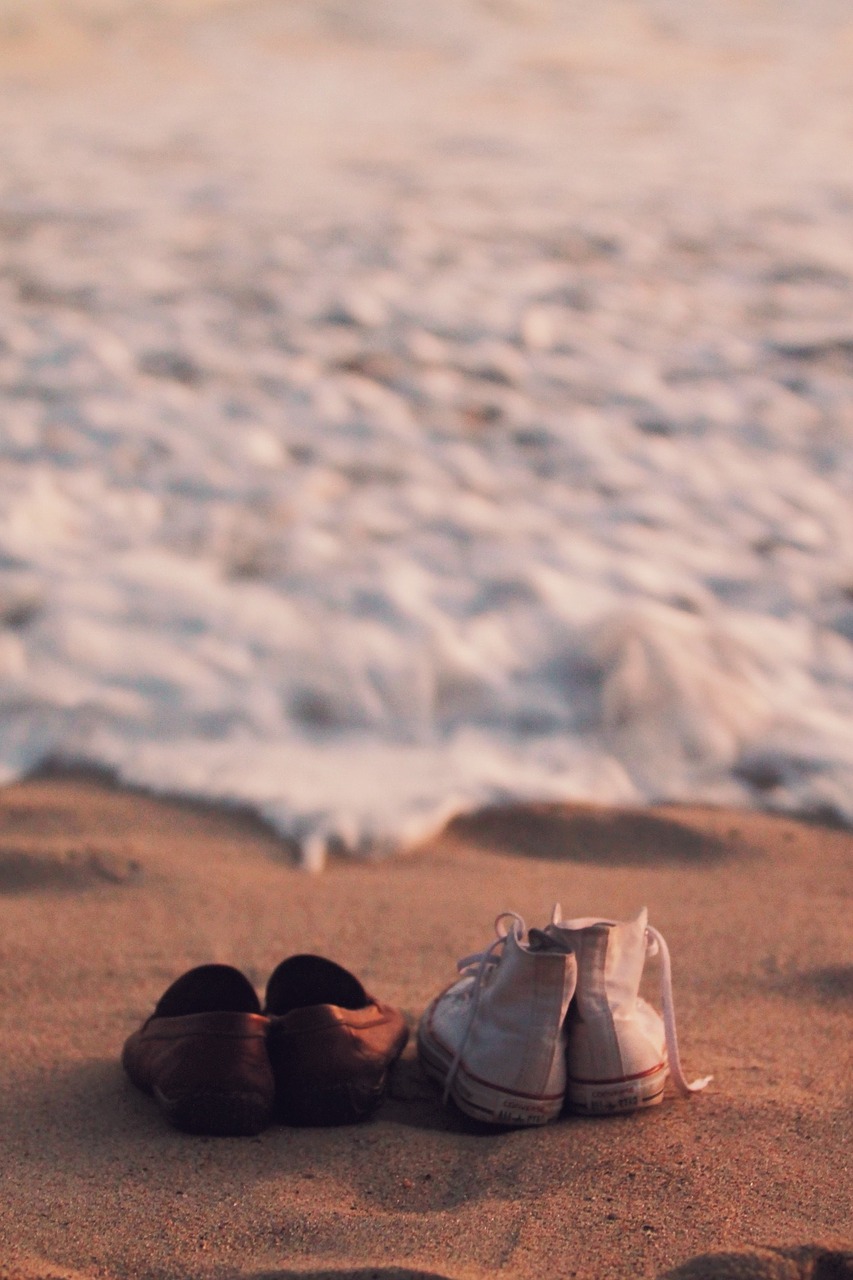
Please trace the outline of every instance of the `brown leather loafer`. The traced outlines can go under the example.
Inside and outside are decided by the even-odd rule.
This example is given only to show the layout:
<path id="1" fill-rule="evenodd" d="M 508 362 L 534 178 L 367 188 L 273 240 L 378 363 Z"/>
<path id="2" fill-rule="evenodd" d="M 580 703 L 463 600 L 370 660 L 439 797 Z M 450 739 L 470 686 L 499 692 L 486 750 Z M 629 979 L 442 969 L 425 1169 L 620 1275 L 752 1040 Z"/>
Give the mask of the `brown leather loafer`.
<path id="1" fill-rule="evenodd" d="M 283 961 L 272 974 L 267 987 L 265 1012 L 270 1016 L 268 1047 L 275 1079 L 277 1119 L 292 1125 L 333 1125 L 357 1121 L 372 1113 L 384 1097 L 389 1068 L 402 1052 L 409 1034 L 401 1012 L 371 997 L 352 974 L 333 961 L 314 955 L 295 955 Z"/>
<path id="2" fill-rule="evenodd" d="M 239 971 L 227 965 L 210 964 L 197 967 L 176 980 L 159 1000 L 151 1017 L 125 1041 L 121 1062 L 136 1087 L 153 1094 L 171 1124 L 192 1133 L 218 1135 L 254 1135 L 264 1128 L 272 1118 L 275 1084 L 267 1052 L 268 1019 L 262 1015 L 255 990 Z"/>

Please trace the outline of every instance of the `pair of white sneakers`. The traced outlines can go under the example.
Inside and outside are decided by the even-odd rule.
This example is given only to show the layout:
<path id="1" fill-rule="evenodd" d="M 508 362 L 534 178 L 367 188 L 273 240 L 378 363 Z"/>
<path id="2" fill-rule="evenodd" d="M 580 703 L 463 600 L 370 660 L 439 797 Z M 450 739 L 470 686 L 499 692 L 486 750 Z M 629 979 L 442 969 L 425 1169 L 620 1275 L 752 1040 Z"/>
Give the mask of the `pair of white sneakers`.
<path id="1" fill-rule="evenodd" d="M 669 951 L 661 934 L 649 925 L 645 908 L 634 920 L 625 923 L 593 918 L 562 920 L 559 905 L 546 929 L 528 929 L 516 913 L 505 913 L 495 920 L 496 939 L 486 950 L 458 961 L 461 977 L 433 1000 L 424 1013 L 418 1030 L 418 1052 L 425 1071 L 443 1086 L 445 1102 L 451 1098 L 464 1113 L 478 1120 L 510 1126 L 541 1125 L 557 1117 L 564 1108 L 584 1114 L 622 1113 L 660 1103 L 668 1074 L 681 1092 L 688 1095 L 705 1087 L 711 1076 L 688 1083 L 680 1066 L 672 999 Z M 647 955 L 660 956 L 663 1017 L 637 993 Z"/>

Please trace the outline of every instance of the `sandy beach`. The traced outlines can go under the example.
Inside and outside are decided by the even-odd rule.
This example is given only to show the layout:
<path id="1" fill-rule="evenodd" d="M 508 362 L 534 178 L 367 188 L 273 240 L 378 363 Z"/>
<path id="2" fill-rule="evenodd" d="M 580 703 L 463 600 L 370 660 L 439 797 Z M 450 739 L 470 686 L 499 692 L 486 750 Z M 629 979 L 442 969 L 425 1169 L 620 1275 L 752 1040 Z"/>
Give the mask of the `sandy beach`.
<path id="1" fill-rule="evenodd" d="M 0 795 L 0 945 L 2 949 L 2 1197 L 0 1275 L 11 1278 L 358 1275 L 475 1277 L 562 1274 L 585 1280 L 657 1275 L 707 1251 L 850 1243 L 850 902 L 853 835 L 761 815 L 684 808 L 624 812 L 582 807 L 481 815 L 417 851 L 377 864 L 334 863 L 318 876 L 293 867 L 287 847 L 250 817 L 126 792 L 85 777 L 55 776 L 8 786 Z M 543 924 L 557 899 L 566 911 L 626 917 L 644 904 L 670 944 L 682 1054 L 687 1072 L 715 1075 L 706 1093 L 686 1101 L 670 1091 L 661 1106 L 635 1116 L 594 1120 L 567 1117 L 536 1131 L 482 1131 L 442 1105 L 409 1046 L 395 1073 L 390 1097 L 369 1123 L 337 1129 L 272 1128 L 253 1139 L 197 1138 L 169 1129 L 152 1100 L 133 1089 L 118 1065 L 121 1047 L 171 980 L 192 965 L 218 959 L 240 967 L 260 989 L 283 956 L 308 949 L 345 963 L 378 995 L 402 1008 L 413 1025 L 429 999 L 454 976 L 456 958 L 489 942 L 494 915 L 509 908 Z M 766 1270 L 741 1275 L 813 1275 L 809 1270 Z M 644 990 L 657 999 L 652 960 Z"/>

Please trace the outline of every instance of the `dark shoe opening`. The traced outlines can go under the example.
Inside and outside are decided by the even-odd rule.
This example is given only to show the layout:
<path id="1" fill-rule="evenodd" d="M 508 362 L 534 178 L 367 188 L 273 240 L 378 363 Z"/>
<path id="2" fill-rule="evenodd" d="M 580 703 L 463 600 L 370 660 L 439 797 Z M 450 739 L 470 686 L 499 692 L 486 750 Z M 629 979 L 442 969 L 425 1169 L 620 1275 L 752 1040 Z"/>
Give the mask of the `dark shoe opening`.
<path id="1" fill-rule="evenodd" d="M 280 1017 L 294 1009 L 326 1004 L 354 1010 L 363 1008 L 371 1002 L 362 984 L 348 971 L 333 961 L 315 955 L 305 954 L 290 957 L 281 962 L 271 976 L 267 988 L 265 1013 Z"/>
<path id="2" fill-rule="evenodd" d="M 158 1001 L 155 1011 L 155 1017 L 172 1017 L 198 1013 L 223 1012 L 260 1013 L 260 1005 L 256 992 L 245 976 L 233 967 L 221 964 L 206 964 L 192 969 L 175 981 Z"/>

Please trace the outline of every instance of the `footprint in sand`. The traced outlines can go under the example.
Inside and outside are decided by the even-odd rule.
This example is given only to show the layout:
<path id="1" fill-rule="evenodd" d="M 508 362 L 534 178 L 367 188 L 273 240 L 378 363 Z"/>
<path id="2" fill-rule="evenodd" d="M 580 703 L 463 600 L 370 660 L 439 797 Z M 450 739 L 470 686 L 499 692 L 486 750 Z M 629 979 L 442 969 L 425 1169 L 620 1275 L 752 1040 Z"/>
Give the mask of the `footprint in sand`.
<path id="1" fill-rule="evenodd" d="M 818 1245 L 805 1245 L 788 1248 L 753 1248 L 738 1252 L 727 1252 L 703 1254 L 660 1276 L 658 1280 L 853 1280 L 853 1251 L 846 1249 L 833 1249 Z"/>
<path id="2" fill-rule="evenodd" d="M 87 846 L 57 852 L 32 852 L 15 848 L 0 849 L 0 894 L 12 895 L 43 891 L 73 892 L 104 884 L 131 884 L 141 879 L 141 864 L 136 860 L 119 853 Z"/>
<path id="3" fill-rule="evenodd" d="M 668 815 L 661 815 L 638 809 L 603 808 L 584 804 L 539 804 L 520 807 L 491 807 L 455 817 L 448 826 L 449 834 L 481 848 L 497 848 L 540 859 L 589 863 L 605 866 L 710 865 L 742 852 L 735 832 L 726 839 L 712 831 Z"/>
<path id="4" fill-rule="evenodd" d="M 769 989 L 780 994 L 794 998 L 805 998 L 827 1004 L 853 1000 L 853 965 L 838 964 L 817 967 L 801 971 L 770 973 L 765 982 Z"/>

